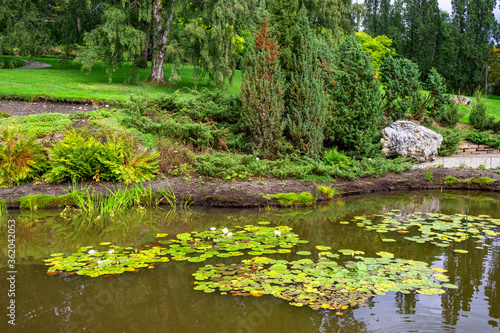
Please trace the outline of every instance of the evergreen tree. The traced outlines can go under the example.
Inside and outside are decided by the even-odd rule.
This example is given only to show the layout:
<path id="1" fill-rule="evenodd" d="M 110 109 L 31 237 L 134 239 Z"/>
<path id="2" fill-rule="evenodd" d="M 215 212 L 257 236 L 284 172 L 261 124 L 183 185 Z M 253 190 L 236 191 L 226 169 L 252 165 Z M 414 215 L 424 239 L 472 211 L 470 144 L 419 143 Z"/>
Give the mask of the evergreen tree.
<path id="1" fill-rule="evenodd" d="M 307 10 L 302 7 L 298 24 L 299 33 L 297 53 L 293 57 L 294 61 L 290 79 L 290 84 L 287 99 L 288 132 L 294 145 L 298 150 L 311 156 L 319 156 L 323 147 L 324 131 L 327 113 L 325 99 L 322 73 L 318 57 L 318 43 L 310 26 L 307 15 Z"/>
<path id="2" fill-rule="evenodd" d="M 380 73 L 381 82 L 385 84 L 385 93 L 382 99 L 384 103 L 383 108 L 385 116 L 393 121 L 400 119 L 404 119 L 406 114 L 409 110 L 413 103 L 419 88 L 419 79 L 420 73 L 416 64 L 407 59 L 395 59 L 391 57 L 387 57 L 382 61 Z"/>
<path id="3" fill-rule="evenodd" d="M 243 76 L 241 97 L 243 104 L 242 118 L 248 129 L 251 135 L 253 151 L 263 158 L 272 158 L 276 156 L 285 125 L 283 118 L 284 108 L 284 83 L 279 63 L 279 46 L 269 35 L 267 19 L 261 30 L 258 34 L 254 45 L 249 51 Z"/>
<path id="4" fill-rule="evenodd" d="M 372 142 L 378 134 L 377 126 L 383 119 L 382 114 L 380 88 L 371 65 L 372 60 L 369 54 L 363 51 L 361 46 L 354 37 L 347 37 L 336 52 L 335 77 L 336 84 L 332 90 L 333 107 L 327 129 L 330 141 L 351 156 L 355 157 L 362 156 L 369 156 L 375 153 L 376 145 Z"/>

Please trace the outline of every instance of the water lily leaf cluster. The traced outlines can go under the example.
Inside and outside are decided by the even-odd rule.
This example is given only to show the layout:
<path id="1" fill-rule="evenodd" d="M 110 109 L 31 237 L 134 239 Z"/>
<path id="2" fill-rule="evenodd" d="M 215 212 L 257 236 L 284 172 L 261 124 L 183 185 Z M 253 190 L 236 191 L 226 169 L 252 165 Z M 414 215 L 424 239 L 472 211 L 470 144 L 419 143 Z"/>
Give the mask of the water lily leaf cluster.
<path id="1" fill-rule="evenodd" d="M 448 215 L 432 213 L 423 213 L 419 212 L 403 215 L 398 211 L 393 211 L 382 214 L 363 216 L 355 216 L 353 219 L 358 227 L 362 227 L 367 231 L 374 231 L 383 235 L 381 238 L 383 242 L 394 242 L 401 237 L 406 240 L 418 243 L 430 243 L 440 247 L 447 247 L 453 244 L 457 245 L 461 242 L 469 238 L 476 238 L 477 248 L 481 248 L 489 246 L 483 242 L 489 238 L 494 238 L 500 235 L 500 219 L 494 219 L 487 215 L 473 216 L 467 216 L 462 214 Z M 386 237 L 386 233 L 391 233 L 395 236 Z M 458 253 L 467 253 L 467 251 L 457 250 Z M 398 234 L 407 235 L 398 237 Z"/>
<path id="2" fill-rule="evenodd" d="M 168 234 L 157 234 L 159 245 L 146 247 L 142 249 L 138 249 L 131 247 L 124 248 L 113 245 L 109 242 L 103 242 L 98 245 L 107 248 L 101 251 L 88 247 L 81 248 L 75 253 L 67 257 L 60 253 L 53 254 L 52 258 L 44 260 L 50 266 L 48 274 L 69 273 L 94 277 L 112 274 L 119 274 L 129 271 L 135 271 L 140 268 L 153 268 L 154 264 L 171 260 L 180 261 L 201 262 L 214 256 L 222 258 L 241 256 L 245 254 L 254 255 L 281 253 L 290 253 L 292 248 L 300 242 L 307 242 L 299 239 L 298 235 L 292 232 L 291 227 L 283 226 L 272 227 L 248 225 L 244 227 L 236 227 L 231 231 L 226 228 L 212 228 L 208 231 L 185 233 L 178 234 L 174 239 L 167 239 Z"/>
<path id="3" fill-rule="evenodd" d="M 194 289 L 210 293 L 218 291 L 224 294 L 229 293 L 236 296 L 254 296 L 271 295 L 288 301 L 291 305 L 300 307 L 307 306 L 315 310 L 323 309 L 342 310 L 359 305 L 363 306 L 368 299 L 376 295 L 384 295 L 388 292 L 410 293 L 415 291 L 422 294 L 431 295 L 444 293 L 443 287 L 456 288 L 443 273 L 442 269 L 433 270 L 424 262 L 391 258 L 384 251 L 380 258 L 362 257 L 357 261 L 350 261 L 340 264 L 324 256 L 318 261 L 307 259 L 292 261 L 280 260 L 263 257 L 255 257 L 237 264 L 225 265 L 226 264 L 207 265 L 198 269 L 193 275 L 197 281 Z"/>

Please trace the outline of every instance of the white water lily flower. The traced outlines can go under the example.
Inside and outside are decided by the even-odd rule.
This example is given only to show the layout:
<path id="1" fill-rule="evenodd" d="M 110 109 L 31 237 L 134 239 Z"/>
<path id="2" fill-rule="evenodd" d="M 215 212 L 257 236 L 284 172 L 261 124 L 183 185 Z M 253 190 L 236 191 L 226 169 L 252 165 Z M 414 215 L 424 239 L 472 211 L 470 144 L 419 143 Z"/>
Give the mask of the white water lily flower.
<path id="1" fill-rule="evenodd" d="M 211 227 L 210 229 L 211 231 L 215 231 L 216 229 L 216 227 Z"/>
<path id="2" fill-rule="evenodd" d="M 255 160 L 258 161 L 259 161 L 259 158 L 257 156 Z"/>
<path id="3" fill-rule="evenodd" d="M 233 234 L 230 232 L 228 234 L 227 232 L 227 237 L 232 237 Z"/>
<path id="4" fill-rule="evenodd" d="M 103 262 L 99 260 L 98 262 L 97 260 L 97 265 L 101 265 L 102 263 Z"/>
<path id="5" fill-rule="evenodd" d="M 227 228 L 223 228 L 222 231 L 224 234 L 227 234 L 229 230 Z"/>
<path id="6" fill-rule="evenodd" d="M 114 252 L 114 250 L 109 250 L 108 252 L 109 254 L 113 254 Z"/>
<path id="7" fill-rule="evenodd" d="M 275 230 L 274 233 L 275 236 L 279 237 L 281 234 L 282 233 L 278 230 Z"/>
<path id="8" fill-rule="evenodd" d="M 97 252 L 95 250 L 91 250 L 87 253 L 90 255 L 92 255 Z"/>

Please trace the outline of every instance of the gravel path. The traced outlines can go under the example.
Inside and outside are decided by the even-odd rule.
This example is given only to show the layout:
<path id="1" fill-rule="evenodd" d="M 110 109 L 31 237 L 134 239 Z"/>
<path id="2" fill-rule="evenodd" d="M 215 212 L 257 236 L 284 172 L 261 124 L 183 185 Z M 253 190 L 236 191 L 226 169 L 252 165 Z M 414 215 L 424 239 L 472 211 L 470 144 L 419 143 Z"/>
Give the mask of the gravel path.
<path id="1" fill-rule="evenodd" d="M 413 169 L 420 169 L 430 167 L 434 167 L 442 164 L 446 168 L 453 168 L 464 167 L 477 168 L 483 164 L 487 169 L 495 169 L 500 167 L 500 154 L 471 155 L 473 154 L 466 156 L 463 155 L 459 156 L 437 157 L 434 161 L 422 163 L 414 165 Z"/>
<path id="2" fill-rule="evenodd" d="M 51 67 L 52 65 L 47 63 L 35 61 L 29 61 L 24 59 L 20 59 L 26 63 L 26 65 L 16 68 L 17 69 L 37 69 Z"/>

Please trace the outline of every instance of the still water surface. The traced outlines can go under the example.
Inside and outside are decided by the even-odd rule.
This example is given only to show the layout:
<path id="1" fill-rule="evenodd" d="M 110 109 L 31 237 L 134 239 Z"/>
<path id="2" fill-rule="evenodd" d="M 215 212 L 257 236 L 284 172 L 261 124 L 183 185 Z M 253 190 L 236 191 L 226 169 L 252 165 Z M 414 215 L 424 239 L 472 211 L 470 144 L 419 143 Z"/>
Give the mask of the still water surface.
<path id="1" fill-rule="evenodd" d="M 470 252 L 466 254 L 455 253 L 449 248 L 440 248 L 428 243 L 420 244 L 402 240 L 395 243 L 383 243 L 375 232 L 364 231 L 353 223 L 346 225 L 338 222 L 363 214 L 377 214 L 399 208 L 403 214 L 417 212 L 441 212 L 445 214 L 465 213 L 468 205 L 471 215 L 486 214 L 500 219 L 500 196 L 488 193 L 472 192 L 444 192 L 440 205 L 440 192 L 408 192 L 358 196 L 344 199 L 343 204 L 301 209 L 259 210 L 198 208 L 174 214 L 166 210 L 158 210 L 141 213 L 132 211 L 129 215 L 98 233 L 78 231 L 59 217 L 60 211 L 39 211 L 35 213 L 10 211 L 8 217 L 0 217 L 2 224 L 2 235 L 6 235 L 7 219 L 16 219 L 17 231 L 16 326 L 7 325 L 6 310 L 1 311 L 0 332 L 277 332 L 500 332 L 500 239 L 488 240 L 491 247 L 479 250 L 471 239 L 461 246 Z M 314 245 L 326 245 L 336 249 L 364 250 L 369 257 L 381 250 L 394 253 L 396 257 L 424 261 L 433 266 L 447 269 L 450 282 L 459 285 L 458 289 L 447 289 L 445 294 L 432 296 L 413 294 L 390 293 L 372 298 L 366 306 L 345 310 L 341 317 L 329 310 L 314 311 L 306 307 L 298 308 L 291 306 L 285 301 L 270 296 L 258 297 L 238 297 L 209 294 L 193 290 L 193 274 L 199 266 L 221 262 L 228 263 L 228 259 L 212 258 L 203 263 L 175 262 L 162 263 L 153 269 L 144 269 L 137 273 L 125 273 L 112 278 L 94 278 L 74 276 L 45 276 L 46 267 L 41 260 L 56 252 L 73 253 L 80 247 L 108 241 L 121 246 L 140 246 L 153 242 L 158 231 L 172 235 L 183 232 L 206 230 L 213 226 L 230 228 L 239 225 L 255 224 L 263 220 L 270 221 L 272 225 L 288 225 L 303 239 L 310 240 L 309 244 L 302 245 L 301 250 L 314 250 Z M 7 284 L 4 278 L 0 281 L 1 310 L 7 307 Z M 1 269 L 6 272 L 6 239 L 2 236 Z M 285 255 L 280 258 L 294 259 Z M 228 258 L 236 262 L 241 259 Z"/>

